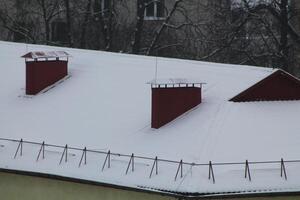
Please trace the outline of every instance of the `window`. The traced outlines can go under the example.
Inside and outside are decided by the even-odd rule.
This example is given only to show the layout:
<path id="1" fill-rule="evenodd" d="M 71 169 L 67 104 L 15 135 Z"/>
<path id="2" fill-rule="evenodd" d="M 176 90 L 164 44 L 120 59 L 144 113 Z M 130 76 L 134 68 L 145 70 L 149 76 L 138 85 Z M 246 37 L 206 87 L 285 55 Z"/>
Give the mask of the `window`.
<path id="1" fill-rule="evenodd" d="M 155 20 L 160 19 L 164 17 L 164 8 L 165 8 L 164 4 L 164 0 L 145 0 L 146 7 L 145 10 L 145 19 L 148 20 Z"/>
<path id="2" fill-rule="evenodd" d="M 101 0 L 101 9 L 103 17 L 105 14 L 106 13 L 109 11 L 110 5 L 109 4 L 110 0 Z"/>
<path id="3" fill-rule="evenodd" d="M 111 6 L 110 3 L 111 0 L 97 0 L 95 1 L 94 2 L 93 11 L 94 13 L 92 14 L 94 17 L 96 21 L 98 21 L 101 14 L 102 17 L 107 17 L 109 15 L 110 7 Z"/>

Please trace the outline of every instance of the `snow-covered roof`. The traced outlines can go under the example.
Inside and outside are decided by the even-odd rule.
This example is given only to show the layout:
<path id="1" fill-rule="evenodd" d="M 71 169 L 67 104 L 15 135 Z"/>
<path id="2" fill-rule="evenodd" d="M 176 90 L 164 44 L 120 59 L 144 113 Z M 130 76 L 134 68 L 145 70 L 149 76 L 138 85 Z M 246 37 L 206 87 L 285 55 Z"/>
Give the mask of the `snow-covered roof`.
<path id="1" fill-rule="evenodd" d="M 29 141 L 40 142 L 44 141 L 48 144 L 81 148 L 88 147 L 87 164 L 77 167 L 83 152 L 75 148 L 68 150 L 68 162 L 59 163 L 64 149 L 52 146 L 45 146 L 45 159 L 36 160 L 40 145 L 23 143 L 23 155 L 13 158 L 19 143 L 0 140 L 0 168 L 45 173 L 136 188 L 194 194 L 235 192 L 240 193 L 278 192 L 300 191 L 300 162 L 286 162 L 287 180 L 280 176 L 280 160 L 300 160 L 299 118 L 300 108 L 300 101 L 283 101 L 235 103 L 227 100 L 274 72 L 272 69 L 247 66 L 231 65 L 163 58 L 158 58 L 157 79 L 164 79 L 172 77 L 184 77 L 189 80 L 199 80 L 206 83 L 202 90 L 203 101 L 199 106 L 159 129 L 151 129 L 151 87 L 145 83 L 155 77 L 156 58 L 103 52 L 29 45 L 31 51 L 61 50 L 70 52 L 73 56 L 69 64 L 69 73 L 71 77 L 45 93 L 32 97 L 25 96 L 24 86 L 25 80 L 25 69 L 23 61 L 15 55 L 23 55 L 26 48 L 24 44 L 0 42 L 0 47 L 2 64 L 0 76 L 1 91 L 0 96 L 0 138 L 22 139 Z M 101 169 L 107 154 L 98 155 L 90 151 L 109 152 L 127 155 L 135 154 L 135 171 L 125 174 L 130 157 L 113 154 L 111 158 L 111 168 Z M 153 160 L 142 159 L 145 157 L 187 162 L 191 164 L 183 164 L 183 176 L 174 180 L 179 163 L 158 161 L 158 174 L 148 178 L 153 165 Z M 252 181 L 244 178 L 245 160 L 249 160 Z M 215 185 L 208 177 L 208 164 L 212 160 L 215 179 Z M 232 165 L 219 165 L 215 163 L 240 163 Z M 260 162 L 262 161 L 279 161 L 277 162 Z"/>

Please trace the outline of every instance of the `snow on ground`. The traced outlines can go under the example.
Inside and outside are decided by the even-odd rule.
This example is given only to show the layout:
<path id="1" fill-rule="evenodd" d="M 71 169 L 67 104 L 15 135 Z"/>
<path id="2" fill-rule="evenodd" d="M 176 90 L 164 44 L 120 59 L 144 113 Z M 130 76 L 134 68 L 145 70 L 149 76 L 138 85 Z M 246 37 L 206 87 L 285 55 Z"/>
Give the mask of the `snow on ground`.
<path id="1" fill-rule="evenodd" d="M 300 101 L 291 101 L 238 103 L 228 102 L 229 99 L 274 71 L 272 69 L 244 66 L 219 64 L 175 59 L 158 58 L 158 79 L 181 78 L 207 83 L 203 86 L 203 103 L 172 122 L 157 130 L 151 129 L 151 88 L 148 82 L 154 79 L 156 58 L 131 55 L 63 48 L 0 42 L 1 71 L 0 76 L 0 138 L 22 139 L 38 142 L 44 141 L 51 144 L 63 145 L 67 144 L 71 146 L 119 153 L 162 158 L 178 161 L 182 159 L 187 162 L 203 163 L 214 162 L 235 162 L 256 161 L 300 159 L 300 143 L 299 126 Z M 112 158 L 112 168 L 100 172 L 105 156 L 88 154 L 88 165 L 78 168 L 81 152 L 74 152 L 67 163 L 58 164 L 62 152 L 56 149 L 46 152 L 46 160 L 35 162 L 39 146 L 24 145 L 24 156 L 12 159 L 18 144 L 0 140 L 0 156 L 1 160 L 0 167 L 5 168 L 46 173 L 134 187 L 143 187 L 181 192 L 202 193 L 268 191 L 294 191 L 300 189 L 299 163 L 287 163 L 288 180 L 286 181 L 280 177 L 280 164 L 264 164 L 250 166 L 253 180 L 250 182 L 244 179 L 244 165 L 224 166 L 215 166 L 216 185 L 207 179 L 208 173 L 207 166 L 196 167 L 184 166 L 184 178 L 173 181 L 178 165 L 167 163 L 159 163 L 159 174 L 149 179 L 152 161 L 136 160 L 136 171 L 125 175 L 128 159 L 118 157 Z M 25 61 L 20 57 L 29 51 L 58 50 L 63 49 L 72 55 L 69 64 L 70 78 L 45 93 L 29 98 L 25 94 Z"/>

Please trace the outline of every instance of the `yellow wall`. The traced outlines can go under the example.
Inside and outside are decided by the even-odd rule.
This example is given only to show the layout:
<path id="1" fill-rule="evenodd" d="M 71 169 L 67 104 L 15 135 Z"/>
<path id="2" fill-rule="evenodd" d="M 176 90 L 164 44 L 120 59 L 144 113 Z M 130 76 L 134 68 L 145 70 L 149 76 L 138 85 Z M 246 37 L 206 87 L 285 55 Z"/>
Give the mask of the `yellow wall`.
<path id="1" fill-rule="evenodd" d="M 35 177 L 20 175 L 5 173 L 0 172 L 0 199 L 3 200 L 174 200 L 174 198 L 153 194 L 109 188 L 107 187 L 95 186 L 84 184 L 75 183 L 44 178 Z"/>
<path id="2" fill-rule="evenodd" d="M 176 198 L 158 195 L 159 194 L 148 193 L 115 189 L 108 187 L 96 186 L 85 184 L 76 183 L 51 179 L 43 178 L 21 175 L 0 172 L 0 200 L 175 200 Z M 226 200 L 272 200 L 300 200 L 300 196 L 289 196 L 287 197 L 276 197 L 236 198 L 230 199 L 226 198 Z M 224 199 L 223 197 L 218 199 Z"/>
<path id="3" fill-rule="evenodd" d="M 240 200 L 238 199 L 245 200 L 300 200 L 300 197 L 298 196 L 290 196 L 288 197 L 261 197 L 245 198 L 240 198 L 226 199 L 223 200 Z"/>

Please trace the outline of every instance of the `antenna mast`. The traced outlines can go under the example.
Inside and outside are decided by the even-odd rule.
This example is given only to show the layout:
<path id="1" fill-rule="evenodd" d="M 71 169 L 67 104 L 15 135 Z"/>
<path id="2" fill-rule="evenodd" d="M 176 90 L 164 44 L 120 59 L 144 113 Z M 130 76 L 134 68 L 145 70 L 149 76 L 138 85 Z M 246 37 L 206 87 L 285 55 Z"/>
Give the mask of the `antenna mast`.
<path id="1" fill-rule="evenodd" d="M 155 73 L 155 85 L 157 82 L 157 76 L 158 66 L 158 62 L 157 51 L 156 54 L 156 60 Z"/>

